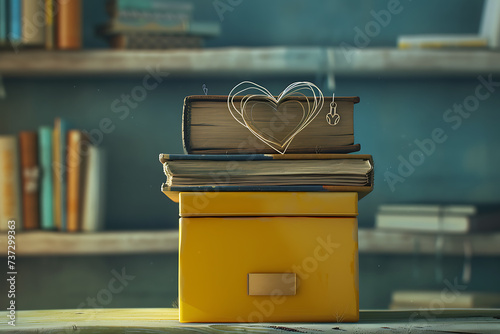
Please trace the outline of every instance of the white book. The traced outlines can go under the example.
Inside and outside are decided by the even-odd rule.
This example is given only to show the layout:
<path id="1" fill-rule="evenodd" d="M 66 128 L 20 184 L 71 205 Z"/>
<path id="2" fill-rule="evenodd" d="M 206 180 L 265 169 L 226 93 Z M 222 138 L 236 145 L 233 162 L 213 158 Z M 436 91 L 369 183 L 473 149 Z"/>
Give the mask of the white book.
<path id="1" fill-rule="evenodd" d="M 473 205 L 443 205 L 421 204 L 387 204 L 379 206 L 379 212 L 384 213 L 410 214 L 414 214 L 449 215 L 447 214 L 456 215 L 473 215 L 477 213 L 477 207 Z"/>
<path id="2" fill-rule="evenodd" d="M 481 21 L 480 30 L 479 34 L 488 40 L 488 44 L 490 48 L 500 48 L 500 0 L 485 0 L 483 10 Z"/>
<path id="3" fill-rule="evenodd" d="M 15 220 L 16 230 L 20 230 L 22 226 L 21 213 L 21 200 L 20 195 L 21 187 L 19 171 L 20 171 L 19 160 L 19 151 L 17 138 L 14 136 L 0 136 L 0 231 L 8 231 L 8 220 Z"/>
<path id="4" fill-rule="evenodd" d="M 82 224 L 81 229 L 85 232 L 95 232 L 103 229 L 105 216 L 105 153 L 103 149 L 93 146 L 89 146 L 86 172 L 84 180 L 84 187 L 82 213 Z"/>

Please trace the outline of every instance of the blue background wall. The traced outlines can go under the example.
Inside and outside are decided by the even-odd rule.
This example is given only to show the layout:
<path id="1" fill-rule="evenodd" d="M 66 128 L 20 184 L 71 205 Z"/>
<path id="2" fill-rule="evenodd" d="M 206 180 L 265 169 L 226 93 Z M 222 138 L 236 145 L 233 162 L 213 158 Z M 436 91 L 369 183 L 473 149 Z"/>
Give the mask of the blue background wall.
<path id="1" fill-rule="evenodd" d="M 362 152 L 374 155 L 376 167 L 374 192 L 360 202 L 360 227 L 373 227 L 375 209 L 382 203 L 409 202 L 466 202 L 483 203 L 500 201 L 499 174 L 500 156 L 496 150 L 500 141 L 499 121 L 500 91 L 480 103 L 479 108 L 454 131 L 442 118 L 445 111 L 472 94 L 479 82 L 476 77 L 457 79 L 428 79 L 338 78 L 336 95 L 359 95 L 362 102 L 355 107 L 355 138 L 362 146 Z M 111 111 L 111 103 L 143 81 L 140 77 L 124 78 L 4 78 L 8 98 L 0 100 L 0 133 L 14 133 L 51 123 L 56 116 L 65 117 L 78 127 L 90 131 L 105 117 L 112 119 L 116 127 L 113 132 L 104 136 L 102 146 L 108 151 L 107 208 L 106 229 L 146 229 L 177 228 L 177 206 L 160 193 L 160 186 L 165 178 L 157 158 L 158 153 L 182 153 L 180 128 L 183 98 L 188 95 L 203 94 L 202 85 L 207 85 L 209 94 L 227 94 L 231 88 L 243 79 L 252 79 L 277 94 L 292 81 L 309 80 L 321 86 L 325 95 L 331 94 L 322 78 L 310 77 L 263 79 L 236 76 L 225 80 L 207 77 L 184 79 L 167 78 L 140 103 L 124 121 Z M 206 43 L 210 47 L 237 46 L 339 46 L 342 41 L 353 45 L 356 27 L 364 29 L 366 23 L 373 20 L 369 11 L 387 9 L 388 1 L 283 1 L 246 0 L 223 15 L 221 36 Z M 477 33 L 483 1 L 413 1 L 401 0 L 402 12 L 392 17 L 389 25 L 370 41 L 369 46 L 395 46 L 399 34 L 443 33 Z M 361 308 L 386 307 L 391 287 L 442 287 L 442 281 L 435 283 L 432 273 L 434 258 L 424 258 L 420 268 L 430 268 L 431 272 L 418 277 L 409 275 L 411 267 L 404 258 L 361 255 Z M 144 269 L 140 257 L 110 260 L 93 258 L 82 258 L 69 270 L 62 270 L 69 263 L 59 259 L 24 259 L 26 270 L 35 273 L 44 271 L 44 262 L 61 267 L 61 284 L 69 277 L 89 271 L 87 275 L 105 277 L 116 261 Z M 387 171 L 397 173 L 400 156 L 406 159 L 417 148 L 413 141 L 428 138 L 436 127 L 442 128 L 448 139 L 437 147 L 416 170 L 392 191 L 384 176 Z M 151 272 L 139 286 L 152 287 L 158 277 L 168 285 L 168 298 L 153 300 L 131 293 L 126 301 L 109 306 L 159 306 L 159 300 L 175 300 L 175 261 L 163 259 L 150 266 Z M 106 47 L 105 42 L 94 35 L 95 25 L 104 23 L 107 18 L 102 0 L 85 0 L 84 43 L 86 48 Z M 487 259 L 477 259 L 471 287 L 477 289 L 496 288 L 481 274 L 490 268 L 498 269 L 498 262 Z M 195 18 L 220 21 L 212 1 L 194 1 L 196 7 Z M 25 291 L 26 308 L 77 307 L 66 299 L 33 303 Z M 88 295 L 88 291 L 100 286 L 98 281 L 89 281 L 85 291 L 67 287 L 65 291 L 77 301 Z M 446 275 L 451 279 L 460 275 L 461 260 L 456 258 L 446 262 Z M 27 291 L 34 285 L 35 274 L 23 283 Z"/>

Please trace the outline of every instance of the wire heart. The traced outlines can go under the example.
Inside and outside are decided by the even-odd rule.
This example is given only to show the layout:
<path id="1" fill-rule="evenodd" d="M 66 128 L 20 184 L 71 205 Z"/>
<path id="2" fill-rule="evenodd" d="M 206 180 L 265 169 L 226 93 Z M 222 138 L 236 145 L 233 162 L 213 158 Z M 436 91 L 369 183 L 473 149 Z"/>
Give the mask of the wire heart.
<path id="1" fill-rule="evenodd" d="M 315 85 L 309 82 L 296 82 L 291 84 L 277 97 L 274 96 L 264 87 L 249 81 L 243 81 L 234 87 L 229 94 L 227 102 L 229 111 L 234 119 L 248 130 L 260 140 L 280 154 L 284 154 L 294 138 L 299 133 L 314 120 L 319 113 L 324 103 L 324 98 L 320 89 Z M 300 108 L 294 105 L 290 109 L 299 110 L 300 120 L 293 122 L 296 117 L 296 113 L 291 115 L 286 112 L 287 108 L 293 104 L 300 104 Z M 258 105 L 261 112 L 263 106 L 268 108 L 266 110 L 273 112 L 267 118 L 260 113 L 256 113 L 254 110 Z M 281 127 L 276 126 L 276 120 L 281 121 Z M 276 129 L 285 129 L 284 134 Z M 263 124 L 269 125 L 263 129 Z M 239 99 L 239 103 L 235 101 Z"/>

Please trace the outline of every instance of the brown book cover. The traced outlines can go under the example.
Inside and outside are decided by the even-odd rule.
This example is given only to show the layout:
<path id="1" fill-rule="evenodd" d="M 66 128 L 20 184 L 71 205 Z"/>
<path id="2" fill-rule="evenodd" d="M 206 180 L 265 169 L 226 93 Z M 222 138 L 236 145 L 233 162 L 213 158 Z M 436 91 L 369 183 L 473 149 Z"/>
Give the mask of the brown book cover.
<path id="1" fill-rule="evenodd" d="M 216 95 L 187 96 L 184 102 L 182 127 L 183 145 L 187 154 L 273 154 L 277 152 L 256 137 L 233 118 L 229 111 L 227 103 L 228 96 Z M 329 125 L 326 120 L 327 115 L 330 111 L 330 105 L 333 97 L 325 97 L 323 106 L 314 120 L 295 136 L 285 153 L 348 153 L 360 150 L 360 144 L 354 144 L 354 135 L 353 116 L 354 104 L 359 103 L 359 97 L 336 97 L 337 112 L 340 116 L 340 120 L 336 126 Z M 283 138 L 295 129 L 301 116 L 299 107 L 295 112 L 291 106 L 289 115 L 291 119 L 283 119 L 279 113 L 275 115 L 271 114 L 265 109 L 260 107 L 251 113 L 256 126 L 264 130 L 268 129 L 274 132 L 271 136 L 278 138 Z M 305 97 L 290 97 L 287 101 L 305 103 Z M 233 101 L 238 104 L 243 96 L 235 96 Z"/>
<path id="2" fill-rule="evenodd" d="M 82 7 L 81 0 L 66 0 L 64 1 L 58 1 L 57 16 L 57 45 L 58 49 L 80 49 L 82 46 Z"/>
<path id="3" fill-rule="evenodd" d="M 20 231 L 22 226 L 21 211 L 21 197 L 20 199 L 21 186 L 19 174 L 19 154 L 18 141 L 16 136 L 4 135 L 0 135 L 0 231 L 7 231 L 9 227 L 8 221 L 13 219 L 16 223 L 16 229 Z"/>
<path id="4" fill-rule="evenodd" d="M 38 137 L 37 132 L 31 131 L 24 131 L 19 134 L 22 189 L 22 201 L 23 223 L 23 228 L 27 230 L 32 229 L 37 229 L 40 227 L 39 214 L 39 179 L 38 156 Z"/>
<path id="5" fill-rule="evenodd" d="M 84 186 L 83 185 L 86 166 L 88 147 L 85 148 L 85 145 L 89 145 L 85 136 L 80 130 L 69 130 L 67 136 L 67 156 L 66 160 L 67 176 L 67 214 L 66 227 L 68 232 L 73 232 L 81 230 L 82 215 L 83 193 Z"/>

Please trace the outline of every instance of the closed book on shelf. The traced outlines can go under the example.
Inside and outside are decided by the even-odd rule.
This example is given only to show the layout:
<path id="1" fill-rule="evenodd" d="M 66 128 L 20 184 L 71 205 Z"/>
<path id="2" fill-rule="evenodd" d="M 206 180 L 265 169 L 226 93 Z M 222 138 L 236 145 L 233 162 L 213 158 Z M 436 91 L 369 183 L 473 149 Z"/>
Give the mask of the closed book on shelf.
<path id="1" fill-rule="evenodd" d="M 472 34 L 468 35 L 452 34 L 447 35 L 404 35 L 398 37 L 398 47 L 402 49 L 419 48 L 423 49 L 456 48 L 486 48 L 488 45 L 488 38 L 481 36 Z"/>
<path id="2" fill-rule="evenodd" d="M 2 135 L 0 138 L 0 231 L 6 231 L 8 228 L 8 220 L 16 220 L 16 229 L 20 230 L 22 226 L 21 211 L 21 203 L 20 194 L 21 190 L 20 175 L 18 142 L 15 136 Z"/>
<path id="3" fill-rule="evenodd" d="M 182 130 L 184 150 L 190 154 L 231 154 L 276 153 L 276 151 L 260 140 L 233 118 L 228 108 L 228 97 L 217 95 L 187 96 L 184 101 Z M 359 144 L 354 144 L 354 133 L 353 118 L 354 104 L 359 102 L 359 97 L 336 97 L 337 112 L 340 116 L 340 121 L 334 127 L 328 124 L 326 117 L 330 110 L 331 97 L 325 97 L 323 106 L 316 117 L 300 132 L 293 139 L 288 147 L 286 153 L 346 153 L 359 151 Z M 268 102 L 257 99 L 247 106 L 253 127 L 259 129 L 278 141 L 286 139 L 299 125 L 308 102 L 312 98 L 298 97 L 294 96 L 286 99 L 278 106 L 270 106 Z M 234 103 L 240 104 L 242 96 L 235 96 Z"/>
<path id="4" fill-rule="evenodd" d="M 7 0 L 0 0 L 0 45 L 8 43 L 7 42 L 7 26 L 8 24 L 7 19 L 8 15 L 7 10 Z"/>
<path id="5" fill-rule="evenodd" d="M 67 154 L 66 142 L 67 132 L 69 129 L 69 125 L 67 121 L 60 118 L 56 118 L 55 121 L 53 135 L 53 163 L 52 167 L 53 175 L 53 193 L 54 223 L 56 228 L 62 231 L 66 231 L 66 215 L 67 199 L 66 195 L 67 175 L 66 154 Z"/>
<path id="6" fill-rule="evenodd" d="M 81 230 L 85 232 L 93 232 L 102 230 L 104 226 L 105 210 L 106 185 L 105 170 L 105 153 L 103 149 L 95 146 L 88 146 L 88 153 L 86 172 L 85 170 L 83 197 Z"/>
<path id="7" fill-rule="evenodd" d="M 436 291 L 427 290 L 429 291 L 400 290 L 402 291 L 394 291 L 392 294 L 391 309 L 408 309 L 431 308 L 436 307 L 436 301 L 438 301 L 443 308 L 496 308 L 500 307 L 500 294 L 492 292 L 486 292 L 462 291 L 458 294 L 450 294 L 451 298 L 443 298 L 443 291 L 440 290 Z"/>
<path id="8" fill-rule="evenodd" d="M 24 131 L 19 134 L 21 171 L 22 185 L 22 199 L 23 221 L 23 228 L 27 230 L 40 228 L 39 201 L 39 178 L 38 155 L 38 137 L 37 132 L 28 131 Z"/>
<path id="9" fill-rule="evenodd" d="M 57 16 L 57 45 L 58 49 L 80 49 L 82 46 L 82 7 L 81 0 L 66 0 L 57 2 L 58 7 Z"/>
<path id="10" fill-rule="evenodd" d="M 55 46 L 55 0 L 45 0 L 45 46 L 47 50 L 52 50 Z"/>
<path id="11" fill-rule="evenodd" d="M 9 29 L 7 38 L 13 46 L 14 45 L 20 43 L 22 40 L 22 0 L 9 0 L 8 3 L 9 16 L 8 17 L 8 25 Z"/>
<path id="12" fill-rule="evenodd" d="M 44 2 L 39 0 L 22 0 L 22 42 L 24 46 L 43 46 L 45 42 L 45 21 Z"/>
<path id="13" fill-rule="evenodd" d="M 88 145 L 89 145 L 85 136 L 80 130 L 69 130 L 67 136 L 67 154 L 66 158 L 67 164 L 67 232 L 73 232 L 81 230 L 84 181 L 86 162 L 88 154 Z"/>
<path id="14" fill-rule="evenodd" d="M 321 154 L 273 154 L 251 155 L 176 155 L 160 154 L 160 161 L 163 165 L 167 180 L 162 187 L 162 191 L 173 200 L 177 201 L 178 192 L 186 192 L 190 191 L 199 192 L 221 191 L 228 192 L 240 191 L 247 192 L 257 191 L 268 192 L 322 192 L 326 191 L 357 192 L 360 199 L 372 191 L 373 185 L 373 161 L 371 155 Z"/>
<path id="15" fill-rule="evenodd" d="M 434 233 L 438 232 L 449 233 L 462 233 L 485 231 L 500 231 L 500 210 L 498 207 L 497 210 L 489 210 L 485 212 L 480 212 L 473 214 L 463 214 L 451 213 L 444 211 L 435 214 L 429 213 L 419 213 L 413 212 L 403 213 L 387 212 L 381 211 L 376 214 L 376 220 L 375 224 L 376 228 L 394 230 L 418 232 L 430 232 Z"/>
<path id="16" fill-rule="evenodd" d="M 52 138 L 53 128 L 46 126 L 41 126 L 38 133 L 39 153 L 40 179 L 40 224 L 42 229 L 50 230 L 55 228 L 54 221 L 53 192 L 52 157 Z"/>

